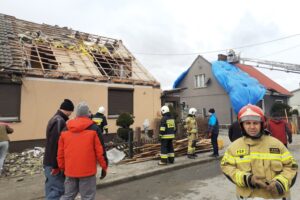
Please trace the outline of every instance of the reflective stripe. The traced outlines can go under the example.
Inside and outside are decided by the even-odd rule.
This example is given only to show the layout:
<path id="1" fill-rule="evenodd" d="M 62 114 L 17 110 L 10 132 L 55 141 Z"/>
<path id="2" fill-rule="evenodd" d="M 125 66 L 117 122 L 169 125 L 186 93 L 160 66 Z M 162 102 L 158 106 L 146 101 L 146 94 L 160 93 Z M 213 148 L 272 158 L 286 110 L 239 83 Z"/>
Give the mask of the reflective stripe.
<path id="1" fill-rule="evenodd" d="M 166 122 L 168 128 L 175 128 L 175 120 L 173 119 L 168 119 Z"/>
<path id="2" fill-rule="evenodd" d="M 284 175 L 279 175 L 277 176 L 272 180 L 277 179 L 275 180 L 279 180 L 283 185 L 286 192 L 287 191 L 289 190 L 289 186 L 288 179 L 283 176 Z"/>
<path id="3" fill-rule="evenodd" d="M 104 129 L 108 129 L 107 125 L 102 128 Z"/>
<path id="4" fill-rule="evenodd" d="M 293 158 L 289 152 L 282 154 L 265 153 L 251 152 L 250 155 L 240 156 L 232 156 L 230 155 L 226 152 L 223 158 L 224 160 L 231 164 L 240 163 L 244 163 L 251 162 L 251 160 L 274 160 L 281 161 L 281 162 L 289 160 L 293 160 Z"/>
<path id="5" fill-rule="evenodd" d="M 236 163 L 234 157 L 229 155 L 226 151 L 222 159 L 221 164 L 223 165 L 227 163 L 232 164 L 230 165 L 235 165 Z"/>
<path id="6" fill-rule="evenodd" d="M 281 161 L 282 159 L 282 154 L 265 153 L 264 153 L 252 152 L 250 153 L 251 159 L 271 160 L 277 160 Z"/>
<path id="7" fill-rule="evenodd" d="M 102 118 L 93 118 L 92 120 L 98 125 L 100 125 L 103 120 Z"/>
<path id="8" fill-rule="evenodd" d="M 166 127 L 160 127 L 160 131 L 165 131 L 166 129 Z"/>
<path id="9" fill-rule="evenodd" d="M 238 171 L 235 175 L 236 183 L 239 187 L 245 187 L 244 178 L 245 173 L 243 172 Z"/>
<path id="10" fill-rule="evenodd" d="M 161 138 L 164 139 L 171 139 L 175 138 L 175 135 L 173 134 L 164 134 L 166 135 L 161 135 Z"/>
<path id="11" fill-rule="evenodd" d="M 167 159 L 168 158 L 168 154 L 161 154 L 160 157 L 164 159 Z"/>
<path id="12" fill-rule="evenodd" d="M 175 157 L 175 154 L 173 153 L 168 153 L 168 157 Z"/>
<path id="13" fill-rule="evenodd" d="M 284 152 L 286 153 L 282 154 L 282 161 L 291 160 L 293 159 L 292 154 L 291 156 L 290 152 Z"/>

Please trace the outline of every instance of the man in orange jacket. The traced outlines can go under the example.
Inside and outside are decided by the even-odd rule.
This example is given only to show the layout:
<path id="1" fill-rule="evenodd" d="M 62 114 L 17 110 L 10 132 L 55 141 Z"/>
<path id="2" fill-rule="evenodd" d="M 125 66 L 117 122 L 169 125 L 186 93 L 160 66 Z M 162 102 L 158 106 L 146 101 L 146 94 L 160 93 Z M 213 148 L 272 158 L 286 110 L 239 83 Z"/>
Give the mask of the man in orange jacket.
<path id="1" fill-rule="evenodd" d="M 65 187 L 65 193 L 61 198 L 61 200 L 74 199 L 79 191 L 82 199 L 95 199 L 96 189 L 96 182 L 97 164 L 97 160 L 102 168 L 101 179 L 105 178 L 108 165 L 107 160 L 105 157 L 105 150 L 100 141 L 97 132 L 100 131 L 98 127 L 89 117 L 89 110 L 88 106 L 85 102 L 81 102 L 77 107 L 76 114 L 76 118 L 68 121 L 67 126 L 67 130 L 62 132 L 59 140 L 57 161 L 59 168 L 66 174 Z"/>

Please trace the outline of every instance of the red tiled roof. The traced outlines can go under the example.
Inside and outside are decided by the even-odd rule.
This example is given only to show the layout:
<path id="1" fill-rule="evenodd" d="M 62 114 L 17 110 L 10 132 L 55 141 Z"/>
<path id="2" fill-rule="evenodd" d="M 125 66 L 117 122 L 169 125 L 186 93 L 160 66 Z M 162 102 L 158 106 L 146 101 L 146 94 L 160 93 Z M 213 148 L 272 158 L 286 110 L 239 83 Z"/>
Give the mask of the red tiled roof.
<path id="1" fill-rule="evenodd" d="M 240 68 L 242 70 L 247 73 L 251 76 L 259 81 L 266 89 L 270 90 L 274 90 L 279 93 L 282 94 L 289 96 L 290 96 L 294 95 L 291 93 L 286 89 L 268 77 L 254 67 L 249 65 L 240 64 L 236 64 L 236 66 Z"/>

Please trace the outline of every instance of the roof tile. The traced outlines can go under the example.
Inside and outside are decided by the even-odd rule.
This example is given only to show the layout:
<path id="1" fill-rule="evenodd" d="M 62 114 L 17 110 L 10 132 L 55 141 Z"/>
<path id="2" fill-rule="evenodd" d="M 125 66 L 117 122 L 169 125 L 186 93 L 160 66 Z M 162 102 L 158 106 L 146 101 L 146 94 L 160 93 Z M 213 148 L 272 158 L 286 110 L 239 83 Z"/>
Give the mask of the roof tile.
<path id="1" fill-rule="evenodd" d="M 236 66 L 240 68 L 242 70 L 247 73 L 254 78 L 255 78 L 265 87 L 269 90 L 274 90 L 279 93 L 285 95 L 290 96 L 294 95 L 291 93 L 286 89 L 268 77 L 254 67 L 249 65 L 240 64 L 236 64 Z"/>

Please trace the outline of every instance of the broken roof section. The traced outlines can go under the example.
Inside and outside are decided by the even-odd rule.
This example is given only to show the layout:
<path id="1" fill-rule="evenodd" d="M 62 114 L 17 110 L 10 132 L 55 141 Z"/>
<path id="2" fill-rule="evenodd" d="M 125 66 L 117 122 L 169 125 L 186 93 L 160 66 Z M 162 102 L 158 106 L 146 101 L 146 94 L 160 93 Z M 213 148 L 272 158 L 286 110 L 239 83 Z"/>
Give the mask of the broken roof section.
<path id="1" fill-rule="evenodd" d="M 2 74 L 18 74 L 28 76 L 32 76 L 49 78 L 68 79 L 89 81 L 108 82 L 147 85 L 156 87 L 160 87 L 160 83 L 141 65 L 123 44 L 121 40 L 114 39 L 76 31 L 66 27 L 52 26 L 45 24 L 39 24 L 17 19 L 11 16 L 0 14 L 0 70 Z"/>

